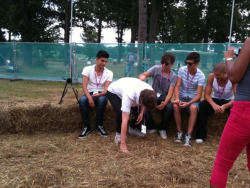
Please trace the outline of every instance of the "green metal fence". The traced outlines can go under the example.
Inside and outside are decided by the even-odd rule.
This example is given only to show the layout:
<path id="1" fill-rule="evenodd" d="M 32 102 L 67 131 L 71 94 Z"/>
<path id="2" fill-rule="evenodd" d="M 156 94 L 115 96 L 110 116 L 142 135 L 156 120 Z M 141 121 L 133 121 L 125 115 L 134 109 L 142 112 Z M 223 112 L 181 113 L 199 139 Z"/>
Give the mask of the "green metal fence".
<path id="1" fill-rule="evenodd" d="M 110 55 L 107 67 L 114 72 L 114 80 L 126 76 L 138 77 L 139 74 L 156 64 L 160 64 L 161 56 L 166 52 L 173 52 L 176 56 L 176 60 L 173 69 L 176 73 L 180 67 L 184 65 L 184 61 L 188 53 L 195 51 L 199 52 L 201 56 L 201 61 L 199 67 L 205 74 L 206 76 L 211 73 L 214 65 L 219 62 L 223 62 L 223 54 L 227 47 L 227 43 L 219 44 L 135 44 L 96 44 L 74 43 L 69 44 L 51 43 L 27 43 L 13 42 L 9 43 L 0 43 L 0 78 L 15 79 L 43 80 L 62 81 L 72 76 L 74 82 L 82 82 L 81 71 L 86 66 L 95 64 L 95 59 L 96 53 L 100 50 L 106 50 Z M 129 64 L 127 58 L 129 53 L 134 53 L 137 57 L 134 64 L 130 66 L 131 72 L 127 74 Z M 231 44 L 236 47 L 241 47 L 243 44 Z"/>

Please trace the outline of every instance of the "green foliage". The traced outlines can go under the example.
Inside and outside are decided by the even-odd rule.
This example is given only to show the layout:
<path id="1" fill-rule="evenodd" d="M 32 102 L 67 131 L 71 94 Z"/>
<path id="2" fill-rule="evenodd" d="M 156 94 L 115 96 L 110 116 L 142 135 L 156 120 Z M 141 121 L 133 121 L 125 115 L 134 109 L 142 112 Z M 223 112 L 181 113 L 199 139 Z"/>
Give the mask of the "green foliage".
<path id="1" fill-rule="evenodd" d="M 173 43 L 193 43 L 208 42 L 221 43 L 228 42 L 232 5 L 232 0 L 222 0 L 218 1 L 214 0 L 147 0 L 147 24 L 148 42 Z M 0 13 L 0 42 L 6 41 L 4 34 L 8 33 L 14 36 L 19 36 L 21 42 L 54 42 L 63 41 L 68 44 L 70 38 L 71 14 L 71 0 L 1 0 Z M 117 36 L 117 42 L 122 43 L 125 29 L 131 29 L 132 33 L 131 38 L 131 42 L 135 42 L 138 37 L 138 22 L 139 18 L 138 14 L 139 10 L 138 0 L 111 0 L 107 1 L 97 0 L 73 0 L 73 16 L 72 23 L 73 27 L 81 27 L 83 32 L 82 37 L 85 42 L 95 42 L 100 43 L 102 36 L 101 32 L 103 28 L 108 27 L 116 28 Z M 240 1 L 235 1 L 234 17 L 232 30 L 233 42 L 243 42 L 249 34 L 250 14 L 250 0 L 242 0 Z M 60 29 L 64 29 L 64 36 L 60 39 Z"/>

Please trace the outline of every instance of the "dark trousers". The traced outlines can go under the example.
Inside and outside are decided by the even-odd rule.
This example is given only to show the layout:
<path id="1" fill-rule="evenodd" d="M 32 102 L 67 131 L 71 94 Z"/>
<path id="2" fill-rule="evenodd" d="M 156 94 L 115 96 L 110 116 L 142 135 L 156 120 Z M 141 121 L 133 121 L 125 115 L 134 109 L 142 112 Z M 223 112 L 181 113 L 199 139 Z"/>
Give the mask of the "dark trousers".
<path id="1" fill-rule="evenodd" d="M 158 130 L 165 130 L 167 129 L 167 125 L 169 121 L 172 116 L 173 112 L 173 104 L 170 100 L 167 105 L 162 109 L 162 114 L 163 112 L 161 122 L 159 125 Z M 152 113 L 148 110 L 146 110 L 146 125 L 148 129 L 157 129 L 157 125 L 156 127 L 155 122 L 153 118 Z M 157 100 L 157 104 L 158 106 L 161 102 L 165 100 L 165 97 L 164 100 L 163 99 L 159 99 Z"/>
<path id="2" fill-rule="evenodd" d="M 204 100 L 199 103 L 199 112 L 197 117 L 196 132 L 196 137 L 197 139 L 201 139 L 206 140 L 207 136 L 207 120 L 208 116 L 215 112 L 212 106 L 205 100 Z M 220 106 L 225 104 L 229 102 L 230 100 L 219 99 L 213 98 L 213 100 L 216 104 L 220 105 Z M 232 108 L 230 108 L 226 109 L 227 112 L 230 113 L 230 109 Z"/>
<path id="3" fill-rule="evenodd" d="M 107 93 L 107 97 L 111 104 L 115 112 L 116 126 L 116 131 L 117 133 L 121 133 L 122 114 L 121 107 L 122 100 L 115 94 L 112 93 L 108 91 Z M 132 119 L 130 123 L 130 126 L 134 128 L 135 128 L 135 123 L 138 116 L 138 111 L 137 107 L 132 107 L 131 110 L 132 114 L 136 115 L 132 118 Z"/>
<path id="4" fill-rule="evenodd" d="M 95 97 L 93 99 L 95 104 L 96 114 L 96 125 L 100 125 L 103 126 L 103 118 L 107 103 L 108 99 L 107 100 L 107 96 L 103 95 L 105 96 Z M 82 121 L 84 126 L 89 127 L 90 127 L 90 123 L 89 108 L 89 103 L 88 99 L 86 95 L 83 95 L 79 100 L 79 109 L 80 107 Z M 91 96 L 93 93 L 94 92 L 90 92 Z"/>

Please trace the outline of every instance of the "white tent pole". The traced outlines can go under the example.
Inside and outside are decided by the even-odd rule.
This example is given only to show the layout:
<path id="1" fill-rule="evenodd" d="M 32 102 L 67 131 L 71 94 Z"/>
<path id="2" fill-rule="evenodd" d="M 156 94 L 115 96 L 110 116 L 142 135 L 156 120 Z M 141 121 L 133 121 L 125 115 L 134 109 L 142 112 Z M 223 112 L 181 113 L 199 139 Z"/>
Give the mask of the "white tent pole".
<path id="1" fill-rule="evenodd" d="M 71 24 L 70 27 L 70 43 L 72 43 L 72 25 L 73 11 L 73 0 L 71 0 L 71 11 L 70 24 Z"/>
<path id="2" fill-rule="evenodd" d="M 232 37 L 232 28 L 233 22 L 234 10 L 235 0 L 233 0 L 232 5 L 231 19 L 230 28 L 229 41 L 228 46 L 229 48 L 231 43 Z"/>

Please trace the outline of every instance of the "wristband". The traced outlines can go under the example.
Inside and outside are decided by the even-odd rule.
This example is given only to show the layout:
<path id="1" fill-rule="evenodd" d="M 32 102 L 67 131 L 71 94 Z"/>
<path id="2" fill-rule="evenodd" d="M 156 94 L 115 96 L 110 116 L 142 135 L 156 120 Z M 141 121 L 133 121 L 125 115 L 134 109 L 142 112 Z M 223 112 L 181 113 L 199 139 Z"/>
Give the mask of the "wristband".
<path id="1" fill-rule="evenodd" d="M 227 58 L 226 61 L 233 61 L 233 58 Z"/>

